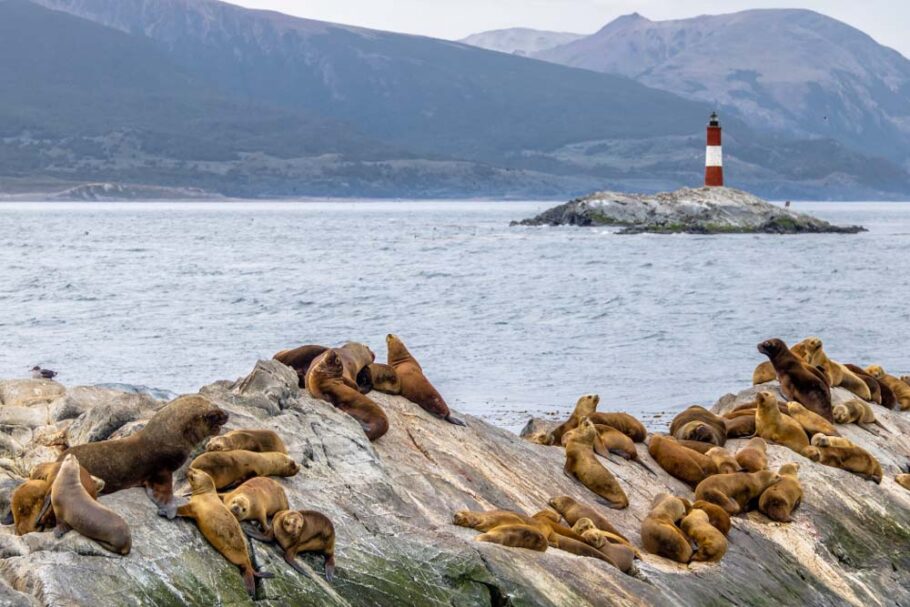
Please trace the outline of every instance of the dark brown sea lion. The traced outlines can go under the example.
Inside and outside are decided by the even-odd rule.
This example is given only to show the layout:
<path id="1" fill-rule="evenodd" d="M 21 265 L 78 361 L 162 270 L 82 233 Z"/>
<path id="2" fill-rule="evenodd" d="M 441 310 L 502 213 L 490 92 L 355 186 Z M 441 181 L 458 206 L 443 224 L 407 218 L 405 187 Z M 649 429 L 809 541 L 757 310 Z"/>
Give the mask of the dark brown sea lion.
<path id="1" fill-rule="evenodd" d="M 401 386 L 401 395 L 430 413 L 450 423 L 461 426 L 466 425 L 463 421 L 452 416 L 448 406 L 444 399 L 426 377 L 420 365 L 410 353 L 400 338 L 390 333 L 386 338 L 388 351 L 388 365 L 394 369 L 399 378 Z"/>
<path id="2" fill-rule="evenodd" d="M 756 385 L 777 380 L 777 375 L 771 362 L 769 361 L 764 361 L 757 366 L 753 373 L 753 385 Z M 798 359 L 803 360 L 806 358 L 805 345 L 801 342 L 794 345 L 790 350 Z"/>
<path id="3" fill-rule="evenodd" d="M 333 350 L 329 350 L 310 366 L 307 376 L 307 389 L 310 395 L 321 400 L 326 400 L 358 421 L 370 441 L 375 441 L 388 431 L 388 419 L 381 407 L 344 379 L 342 358 Z"/>
<path id="4" fill-rule="evenodd" d="M 820 415 L 828 421 L 833 422 L 830 387 L 817 371 L 793 355 L 781 339 L 771 339 L 758 344 L 758 350 L 769 358 L 774 368 L 781 385 L 781 391 L 788 400 L 798 402 L 810 410 Z"/>
<path id="5" fill-rule="evenodd" d="M 220 436 L 213 437 L 206 445 L 206 451 L 224 451 L 239 450 L 259 452 L 272 452 L 287 453 L 287 449 L 283 441 L 277 433 L 271 430 L 263 429 L 241 429 L 232 431 Z"/>
<path id="6" fill-rule="evenodd" d="M 513 548 L 522 548 L 542 552 L 546 551 L 549 545 L 547 539 L 539 529 L 525 524 L 517 524 L 515 525 L 502 525 L 475 537 L 475 541 L 494 543 Z"/>
<path id="7" fill-rule="evenodd" d="M 693 553 L 688 537 L 676 526 L 689 512 L 689 505 L 682 499 L 663 493 L 656 496 L 652 504 L 651 510 L 642 523 L 641 532 L 642 545 L 646 551 L 684 564 L 690 561 Z"/>
<path id="8" fill-rule="evenodd" d="M 672 476 L 693 487 L 708 477 L 717 473 L 716 464 L 708 457 L 698 452 L 683 446 L 671 437 L 652 435 L 648 443 L 649 454 L 662 468 Z"/>
<path id="9" fill-rule="evenodd" d="M 294 349 L 285 350 L 274 355 L 273 359 L 278 361 L 294 369 L 298 376 L 299 388 L 306 388 L 306 383 L 305 379 L 310 366 L 315 359 L 326 351 L 328 348 L 324 346 L 314 345 L 305 345 Z"/>
<path id="10" fill-rule="evenodd" d="M 737 473 L 716 475 L 706 479 L 699 484 L 695 491 L 696 499 L 705 501 L 719 505 L 730 515 L 746 512 L 765 490 L 781 480 L 780 475 L 776 472 L 764 470 L 756 473 Z"/>
<path id="11" fill-rule="evenodd" d="M 292 458 L 285 454 L 276 452 L 260 453 L 249 451 L 234 450 L 222 452 L 205 452 L 194 459 L 189 468 L 203 470 L 211 477 L 215 486 L 219 490 L 234 486 L 254 477 L 260 476 L 264 477 L 273 476 L 289 477 L 297 474 L 301 468 Z"/>
<path id="12" fill-rule="evenodd" d="M 698 405 L 694 405 L 678 414 L 670 424 L 670 434 L 680 440 L 694 440 L 711 443 L 717 446 L 723 446 L 726 441 L 727 430 L 723 418 Z"/>
<path id="13" fill-rule="evenodd" d="M 755 414 L 739 416 L 729 419 L 725 418 L 726 436 L 729 439 L 749 437 L 755 435 L 755 416 Z"/>

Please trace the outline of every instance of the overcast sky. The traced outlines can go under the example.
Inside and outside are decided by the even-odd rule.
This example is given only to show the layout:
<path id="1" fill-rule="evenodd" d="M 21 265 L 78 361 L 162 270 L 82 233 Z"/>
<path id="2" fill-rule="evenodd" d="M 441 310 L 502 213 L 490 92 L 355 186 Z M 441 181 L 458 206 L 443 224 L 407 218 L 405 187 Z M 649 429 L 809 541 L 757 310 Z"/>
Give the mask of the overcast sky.
<path id="1" fill-rule="evenodd" d="M 255 8 L 266 8 L 304 17 L 392 31 L 421 34 L 448 39 L 458 39 L 475 32 L 519 26 L 582 33 L 592 33 L 617 16 L 637 11 L 651 20 L 660 20 L 730 12 L 752 8 L 778 8 L 783 7 L 812 9 L 848 23 L 864 31 L 880 42 L 910 56 L 910 0 L 801 0 L 797 5 L 761 0 L 435 0 L 227 0 L 233 3 Z"/>

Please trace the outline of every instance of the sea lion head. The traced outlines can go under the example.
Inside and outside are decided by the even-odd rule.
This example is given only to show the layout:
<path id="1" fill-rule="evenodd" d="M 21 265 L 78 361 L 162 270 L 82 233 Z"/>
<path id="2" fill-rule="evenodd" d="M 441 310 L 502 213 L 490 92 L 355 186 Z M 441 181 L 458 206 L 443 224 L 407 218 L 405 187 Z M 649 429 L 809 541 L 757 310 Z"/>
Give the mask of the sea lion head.
<path id="1" fill-rule="evenodd" d="M 559 497 L 554 497 L 548 500 L 548 505 L 558 512 L 566 512 L 570 508 L 576 504 L 575 500 L 568 496 L 557 496 Z"/>
<path id="2" fill-rule="evenodd" d="M 810 446 L 803 449 L 802 454 L 803 456 L 812 461 L 816 462 L 820 461 L 821 457 L 821 453 L 818 447 Z"/>
<path id="3" fill-rule="evenodd" d="M 210 439 L 206 445 L 205 449 L 207 452 L 224 451 L 229 450 L 225 437 L 221 436 L 217 436 Z"/>
<path id="4" fill-rule="evenodd" d="M 866 372 L 874 378 L 879 379 L 883 378 L 887 374 L 881 365 L 871 365 L 866 368 Z"/>
<path id="5" fill-rule="evenodd" d="M 280 467 L 281 476 L 295 476 L 300 470 L 300 465 L 292 458 L 283 454 L 275 454 L 281 456 L 282 463 Z"/>
<path id="6" fill-rule="evenodd" d="M 838 404 L 833 407 L 832 412 L 833 417 L 835 422 L 839 424 L 845 424 L 849 423 L 850 416 L 850 412 L 847 406 L 843 404 Z"/>
<path id="7" fill-rule="evenodd" d="M 251 503 L 248 496 L 244 495 L 237 495 L 233 497 L 227 505 L 232 514 L 239 520 L 245 520 L 245 519 L 249 513 L 251 507 Z"/>
<path id="8" fill-rule="evenodd" d="M 152 435 L 159 441 L 163 441 L 172 436 L 181 436 L 186 446 L 193 448 L 208 437 L 219 434 L 221 428 L 228 420 L 228 414 L 206 398 L 199 395 L 180 396 L 169 403 L 155 414 L 142 431 L 145 435 Z"/>
<path id="9" fill-rule="evenodd" d="M 193 495 L 198 494 L 212 492 L 216 491 L 214 480 L 212 478 L 209 474 L 199 469 L 190 467 L 186 473 L 186 478 L 190 485 Z"/>
<path id="10" fill-rule="evenodd" d="M 586 531 L 593 530 L 597 529 L 596 525 L 588 518 L 582 518 L 577 520 L 575 525 L 573 527 L 573 531 L 582 536 Z"/>
<path id="11" fill-rule="evenodd" d="M 341 359 L 334 350 L 329 350 L 321 359 L 317 366 L 316 372 L 323 374 L 327 377 L 341 377 L 343 370 L 343 364 Z"/>
<path id="12" fill-rule="evenodd" d="M 552 446 L 555 442 L 555 440 L 552 432 L 539 431 L 527 436 L 526 440 L 532 443 L 547 446 Z"/>
<path id="13" fill-rule="evenodd" d="M 781 352 L 787 348 L 786 344 L 781 340 L 777 338 L 773 338 L 762 342 L 757 346 L 759 352 L 772 359 L 778 355 Z"/>
<path id="14" fill-rule="evenodd" d="M 701 421 L 696 420 L 687 423 L 680 428 L 678 432 L 680 437 L 684 440 L 689 440 L 715 444 L 719 444 L 721 441 L 715 428 Z"/>
<path id="15" fill-rule="evenodd" d="M 782 476 L 797 476 L 798 472 L 800 468 L 799 464 L 795 462 L 791 462 L 783 465 L 779 468 L 778 473 Z"/>
<path id="16" fill-rule="evenodd" d="M 827 447 L 830 445 L 828 436 L 818 433 L 812 437 L 811 441 L 811 445 L 815 447 Z"/>
<path id="17" fill-rule="evenodd" d="M 586 543 L 597 549 L 602 549 L 607 542 L 606 538 L 598 532 L 597 528 L 591 528 L 579 533 Z M 581 519 L 589 522 L 589 519 Z"/>
<path id="18" fill-rule="evenodd" d="M 823 343 L 821 339 L 813 336 L 806 339 L 802 342 L 808 354 L 811 354 L 818 351 L 822 349 Z"/>
<path id="19" fill-rule="evenodd" d="M 364 344 L 356 342 L 346 342 L 343 347 L 351 351 L 356 355 L 368 358 L 371 362 L 375 362 L 375 354 L 369 347 Z"/>
<path id="20" fill-rule="evenodd" d="M 597 407 L 600 401 L 599 395 L 595 394 L 590 394 L 580 397 L 578 400 L 575 407 L 574 413 L 582 417 L 586 417 L 591 415 L 596 412 Z"/>
<path id="21" fill-rule="evenodd" d="M 50 488 L 45 480 L 32 480 L 27 481 L 15 489 L 11 497 L 11 512 L 17 535 L 24 535 L 38 530 L 38 517 Z"/>
<path id="22" fill-rule="evenodd" d="M 688 513 L 687 503 L 680 499 L 667 493 L 660 493 L 654 498 L 649 516 L 666 516 L 675 523 L 684 517 Z"/>
<path id="23" fill-rule="evenodd" d="M 456 512 L 453 517 L 453 523 L 457 526 L 472 528 L 479 524 L 479 518 L 477 514 L 473 512 L 465 510 L 463 511 Z"/>
<path id="24" fill-rule="evenodd" d="M 296 511 L 289 511 L 281 518 L 281 528 L 287 535 L 293 538 L 299 537 L 303 532 L 305 525 L 305 520 L 302 514 Z"/>
<path id="25" fill-rule="evenodd" d="M 758 394 L 756 400 L 757 407 L 763 412 L 768 413 L 775 412 L 780 413 L 777 402 L 777 398 L 773 393 L 765 391 Z"/>
<path id="26" fill-rule="evenodd" d="M 387 334 L 386 341 L 388 356 L 387 361 L 391 366 L 395 362 L 412 358 L 407 348 L 401 339 L 397 336 L 393 334 Z"/>
<path id="27" fill-rule="evenodd" d="M 766 488 L 778 483 L 782 478 L 779 472 L 768 470 L 763 470 L 758 472 L 752 473 L 762 486 Z"/>
<path id="28" fill-rule="evenodd" d="M 593 446 L 598 434 L 595 424 L 590 419 L 585 416 L 580 423 L 573 436 L 573 442 L 579 442 L 584 444 Z"/>

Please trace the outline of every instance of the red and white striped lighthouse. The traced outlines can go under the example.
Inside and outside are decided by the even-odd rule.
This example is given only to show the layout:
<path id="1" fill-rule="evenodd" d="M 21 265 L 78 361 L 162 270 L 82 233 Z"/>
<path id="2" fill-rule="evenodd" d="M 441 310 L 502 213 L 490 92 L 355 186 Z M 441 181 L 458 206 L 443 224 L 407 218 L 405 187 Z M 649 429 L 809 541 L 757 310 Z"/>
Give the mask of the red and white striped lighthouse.
<path id="1" fill-rule="evenodd" d="M 724 186 L 723 169 L 722 144 L 722 130 L 716 112 L 712 112 L 707 128 L 706 166 L 705 173 L 705 187 L 720 187 Z"/>

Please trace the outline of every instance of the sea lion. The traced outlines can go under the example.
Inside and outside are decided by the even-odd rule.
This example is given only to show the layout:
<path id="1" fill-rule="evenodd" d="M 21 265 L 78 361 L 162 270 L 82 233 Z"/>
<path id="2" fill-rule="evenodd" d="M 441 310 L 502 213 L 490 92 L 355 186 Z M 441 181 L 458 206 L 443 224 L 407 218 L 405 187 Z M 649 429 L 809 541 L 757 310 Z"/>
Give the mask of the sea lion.
<path id="1" fill-rule="evenodd" d="M 361 393 L 365 393 L 369 391 L 370 386 L 364 386 L 358 381 L 364 377 L 362 373 L 375 359 L 375 355 L 366 345 L 354 342 L 348 342 L 341 347 L 328 349 L 313 360 L 307 372 L 306 381 L 307 390 L 313 397 L 331 402 L 330 394 L 325 393 L 322 385 L 311 385 L 311 375 L 315 367 L 319 365 L 332 352 L 341 365 L 340 381 L 346 386 Z"/>
<path id="2" fill-rule="evenodd" d="M 310 366 L 306 380 L 308 393 L 315 398 L 326 400 L 358 421 L 370 441 L 374 441 L 381 437 L 388 431 L 389 425 L 388 419 L 381 407 L 350 384 L 345 379 L 342 359 L 335 350 L 329 350 Z"/>
<path id="3" fill-rule="evenodd" d="M 685 517 L 689 510 L 687 503 L 680 499 L 665 493 L 656 496 L 649 513 L 642 523 L 641 532 L 642 545 L 646 551 L 684 564 L 690 562 L 692 555 L 692 550 L 689 540 L 681 530 L 677 527 L 677 523 Z"/>
<path id="4" fill-rule="evenodd" d="M 724 421 L 726 428 L 726 435 L 727 439 L 750 437 L 755 434 L 755 416 L 754 413 L 751 415 L 744 415 L 735 417 L 731 419 L 725 419 Z"/>
<path id="5" fill-rule="evenodd" d="M 18 534 L 23 535 L 30 532 L 48 529 L 56 525 L 56 521 L 53 509 L 50 505 L 50 490 L 63 463 L 58 461 L 42 463 L 34 467 L 28 481 L 17 488 L 11 496 L 11 514 Z M 92 476 L 85 468 L 80 466 L 80 478 L 83 486 L 92 499 L 97 499 L 98 494 L 104 489 L 104 481 Z"/>
<path id="6" fill-rule="evenodd" d="M 712 460 L 719 474 L 723 474 L 739 472 L 741 468 L 733 454 L 721 447 L 714 447 L 707 452 L 706 456 Z"/>
<path id="7" fill-rule="evenodd" d="M 717 475 L 707 478 L 699 484 L 695 491 L 696 499 L 705 501 L 719 505 L 731 516 L 748 510 L 752 502 L 756 501 L 765 490 L 780 481 L 780 474 L 773 471 L 763 470 L 755 473 L 747 473 L 743 472 Z"/>
<path id="8" fill-rule="evenodd" d="M 192 461 L 190 468 L 198 469 L 207 473 L 212 479 L 217 489 L 221 490 L 235 485 L 257 476 L 277 476 L 288 477 L 296 475 L 300 469 L 300 465 L 287 455 L 282 453 L 260 453 L 249 451 L 234 450 L 223 452 L 204 452 Z"/>
<path id="9" fill-rule="evenodd" d="M 659 466 L 672 476 L 693 487 L 697 486 L 701 481 L 717 472 L 716 466 L 710 458 L 698 452 L 683 446 L 670 437 L 652 435 L 648 445 L 649 453 Z"/>
<path id="10" fill-rule="evenodd" d="M 619 483 L 610 471 L 601 464 L 594 452 L 593 446 L 597 436 L 597 431 L 593 423 L 588 418 L 579 426 L 582 430 L 578 437 L 566 446 L 566 458 L 564 470 L 567 475 L 579 481 L 590 490 L 605 500 L 610 507 L 616 509 L 623 509 L 629 506 L 628 498 Z"/>
<path id="11" fill-rule="evenodd" d="M 475 541 L 494 543 L 509 547 L 527 549 L 542 552 L 546 551 L 549 544 L 543 533 L 538 528 L 523 524 L 503 525 L 475 537 Z"/>
<path id="12" fill-rule="evenodd" d="M 812 411 L 820 415 L 828 421 L 833 423 L 830 388 L 825 380 L 820 376 L 818 372 L 792 354 L 783 341 L 779 339 L 771 339 L 758 344 L 758 350 L 770 359 L 780 382 L 782 392 L 788 400 L 799 402 Z"/>
<path id="13" fill-rule="evenodd" d="M 835 447 L 849 449 L 857 446 L 852 441 L 846 438 L 838 436 L 829 436 L 821 434 L 816 434 L 811 441 L 811 445 L 817 447 Z"/>
<path id="14" fill-rule="evenodd" d="M 125 438 L 108 440 L 85 444 L 69 448 L 60 457 L 61 461 L 68 454 L 74 454 L 82 466 L 105 483 L 102 493 L 107 494 L 142 485 L 148 496 L 159 508 L 159 513 L 171 519 L 176 515 L 176 501 L 173 494 L 173 472 L 183 465 L 191 452 L 205 439 L 218 433 L 228 419 L 228 414 L 202 396 L 190 395 L 177 398 L 158 411 L 141 430 Z"/>
<path id="15" fill-rule="evenodd" d="M 563 438 L 566 433 L 577 428 L 583 419 L 589 417 L 595 412 L 600 400 L 599 395 L 593 394 L 581 396 L 577 401 L 573 411 L 569 418 L 564 422 L 555 428 L 550 434 L 550 444 L 560 445 L 564 445 Z"/>
<path id="16" fill-rule="evenodd" d="M 756 415 L 756 434 L 768 441 L 783 445 L 798 453 L 802 453 L 803 449 L 809 446 L 809 441 L 803 428 L 797 421 L 790 417 L 781 415 L 777 405 L 776 397 L 771 392 L 763 392 L 758 395 L 759 404 Z"/>
<path id="17" fill-rule="evenodd" d="M 883 403 L 881 387 L 878 381 L 870 375 L 861 367 L 849 363 L 844 365 L 849 370 L 867 384 L 870 391 L 871 401 L 882 406 Z"/>
<path id="18" fill-rule="evenodd" d="M 729 514 L 721 507 L 715 504 L 701 500 L 696 500 L 692 505 L 692 509 L 698 509 L 704 511 L 708 516 L 709 522 L 719 531 L 724 535 L 728 535 L 731 528 L 731 520 Z"/>
<path id="19" fill-rule="evenodd" d="M 881 384 L 883 393 L 883 405 L 885 405 L 885 387 L 889 391 L 893 397 L 895 406 L 891 408 L 900 408 L 901 411 L 910 409 L 910 386 L 893 376 L 889 374 L 879 365 L 873 365 L 866 368 L 867 372 Z"/>
<path id="20" fill-rule="evenodd" d="M 430 413 L 450 423 L 462 426 L 466 425 L 463 421 L 452 416 L 448 406 L 444 399 L 426 377 L 420 365 L 397 336 L 390 334 L 386 337 L 388 352 L 388 365 L 394 369 L 399 378 L 401 386 L 401 395 Z"/>
<path id="21" fill-rule="evenodd" d="M 401 394 L 401 384 L 397 374 L 391 366 L 379 363 L 373 363 L 367 366 L 367 372 L 369 373 L 370 383 L 373 389 L 386 394 L 397 395 Z"/>
<path id="22" fill-rule="evenodd" d="M 701 454 L 704 455 L 711 449 L 715 447 L 716 445 L 712 443 L 708 443 L 700 441 L 673 439 L 677 443 L 682 446 Z M 673 437 L 667 437 L 672 439 Z"/>
<path id="23" fill-rule="evenodd" d="M 256 595 L 255 578 L 268 578 L 273 577 L 271 573 L 255 571 L 251 561 L 247 541 L 239 522 L 218 497 L 213 479 L 202 470 L 190 467 L 186 475 L 192 490 L 190 502 L 177 508 L 177 516 L 193 519 L 204 537 L 226 560 L 240 568 L 245 588 L 252 598 Z"/>
<path id="24" fill-rule="evenodd" d="M 595 441 L 594 446 L 595 453 L 607 459 L 611 453 L 618 455 L 626 460 L 635 462 L 644 468 L 650 474 L 655 475 L 654 471 L 646 464 L 640 460 L 635 444 L 632 439 L 618 430 L 612 427 L 604 425 L 595 425 L 598 435 Z"/>
<path id="25" fill-rule="evenodd" d="M 794 401 L 790 401 L 787 405 L 790 417 L 796 421 L 802 427 L 809 438 L 816 434 L 820 434 L 839 436 L 838 432 L 832 424 L 814 412 L 810 411 L 800 404 Z M 838 415 L 834 411 L 835 420 Z"/>
<path id="26" fill-rule="evenodd" d="M 221 436 L 211 437 L 206 446 L 206 451 L 223 451 L 240 450 L 258 452 L 275 452 L 287 454 L 287 449 L 283 441 L 277 433 L 271 430 L 261 429 L 242 429 L 231 431 Z"/>
<path id="27" fill-rule="evenodd" d="M 900 380 L 909 386 L 910 386 L 910 375 L 904 375 L 900 377 Z"/>
<path id="28" fill-rule="evenodd" d="M 612 525 L 609 520 L 590 506 L 583 504 L 568 496 L 559 496 L 550 499 L 547 504 L 562 515 L 561 516 L 570 524 L 574 526 L 580 519 L 585 518 L 591 520 L 598 529 L 608 532 L 619 537 L 628 542 L 627 538 Z"/>
<path id="29" fill-rule="evenodd" d="M 833 411 L 835 422 L 839 424 L 849 424 L 874 423 L 876 420 L 870 405 L 862 400 L 856 399 L 852 399 L 834 406 Z M 837 435 L 836 431 L 830 435 Z"/>
<path id="30" fill-rule="evenodd" d="M 616 541 L 617 537 L 599 529 L 588 519 L 581 519 L 573 529 L 581 535 L 585 543 L 604 554 L 611 563 L 625 573 L 629 573 L 633 567 L 635 558 L 641 558 L 636 549 L 626 542 Z"/>
<path id="31" fill-rule="evenodd" d="M 726 441 L 726 426 L 723 418 L 698 405 L 693 405 L 676 416 L 670 424 L 670 434 L 680 440 L 693 440 L 710 443 L 722 447 Z"/>
<path id="32" fill-rule="evenodd" d="M 803 455 L 809 459 L 827 466 L 839 468 L 880 484 L 882 477 L 882 469 L 877 459 L 859 446 L 854 445 L 850 447 L 818 446 L 811 446 L 806 449 Z"/>
<path id="33" fill-rule="evenodd" d="M 56 520 L 55 537 L 59 539 L 71 529 L 96 542 L 109 551 L 122 555 L 129 554 L 131 547 L 131 536 L 129 526 L 118 514 L 96 501 L 83 486 L 82 471 L 76 456 L 71 453 L 65 456 L 51 488 L 51 500 Z"/>
<path id="34" fill-rule="evenodd" d="M 778 470 L 781 480 L 764 491 L 760 496 L 758 506 L 760 511 L 773 520 L 780 522 L 790 522 L 792 512 L 800 505 L 803 494 L 802 488 L 798 478 L 799 463 L 790 463 L 782 466 Z"/>
<path id="35" fill-rule="evenodd" d="M 634 557 L 640 558 L 636 550 L 628 540 L 621 536 L 601 529 L 590 519 L 584 517 L 577 520 L 571 529 L 576 533 L 582 536 L 585 541 L 591 545 L 599 549 L 603 548 L 605 543 L 622 545 L 632 550 Z"/>
<path id="36" fill-rule="evenodd" d="M 806 361 L 809 365 L 824 368 L 831 387 L 839 386 L 844 388 L 865 400 L 872 400 L 872 394 L 866 383 L 843 364 L 830 360 L 824 350 L 822 340 L 816 337 L 811 337 L 804 340 L 806 351 Z"/>
<path id="37" fill-rule="evenodd" d="M 545 510 L 535 514 L 530 518 L 544 529 L 550 546 L 576 555 L 605 561 L 626 573 L 631 569 L 634 558 L 634 551 L 627 546 L 608 546 L 603 550 L 588 543 L 582 535 L 569 528 L 559 524 L 559 515 L 553 511 Z"/>
<path id="38" fill-rule="evenodd" d="M 760 437 L 755 437 L 748 441 L 745 446 L 738 451 L 735 457 L 742 469 L 747 472 L 756 472 L 767 469 L 767 446 L 765 440 Z"/>
<path id="39" fill-rule="evenodd" d="M 595 425 L 604 425 L 609 426 L 618 430 L 630 438 L 636 443 L 643 443 L 647 436 L 647 431 L 643 424 L 636 418 L 628 413 L 620 412 L 595 412 L 588 416 Z"/>
<path id="40" fill-rule="evenodd" d="M 289 509 L 286 493 L 280 484 L 270 478 L 262 477 L 255 477 L 246 481 L 237 488 L 222 497 L 222 501 L 239 522 L 250 520 L 258 522 L 260 530 L 265 534 L 270 534 L 271 530 L 268 523 L 268 518 L 280 511 Z M 270 539 L 269 535 L 262 535 Z"/>
<path id="41" fill-rule="evenodd" d="M 757 385 L 774 381 L 778 378 L 773 365 L 770 361 L 764 361 L 757 366 L 753 373 L 753 385 Z M 804 343 L 799 342 L 789 349 L 794 356 L 801 360 L 805 360 L 806 355 Z"/>
<path id="42" fill-rule="evenodd" d="M 334 527 L 330 519 L 323 514 L 315 511 L 302 511 L 286 510 L 275 514 L 272 523 L 272 535 L 284 552 L 282 557 L 294 570 L 303 575 L 310 575 L 296 560 L 299 553 L 313 552 L 323 555 L 325 578 L 329 581 L 333 580 L 335 568 L 335 549 L 336 537 Z"/>
<path id="43" fill-rule="evenodd" d="M 294 369 L 298 376 L 298 384 L 301 389 L 306 388 L 306 376 L 310 366 L 314 360 L 325 352 L 328 348 L 324 346 L 314 345 L 305 345 L 294 349 L 281 351 L 273 356 L 273 359 L 278 361 Z"/>
<path id="44" fill-rule="evenodd" d="M 910 474 L 900 474 L 895 477 L 895 482 L 902 487 L 910 491 Z"/>
<path id="45" fill-rule="evenodd" d="M 695 542 L 697 549 L 691 557 L 691 561 L 704 562 L 719 562 L 727 551 L 727 539 L 723 533 L 710 523 L 708 514 L 703 510 L 694 508 L 681 520 L 680 527 L 685 534 Z"/>

